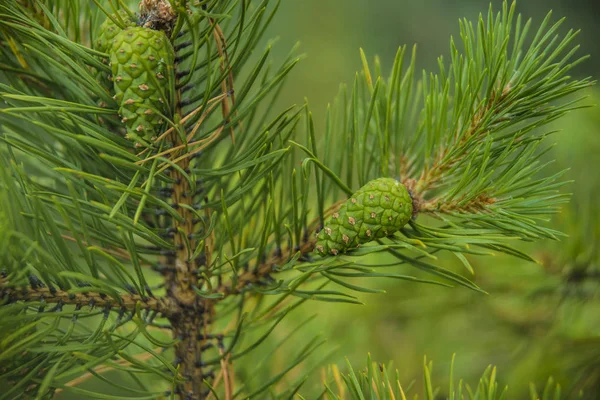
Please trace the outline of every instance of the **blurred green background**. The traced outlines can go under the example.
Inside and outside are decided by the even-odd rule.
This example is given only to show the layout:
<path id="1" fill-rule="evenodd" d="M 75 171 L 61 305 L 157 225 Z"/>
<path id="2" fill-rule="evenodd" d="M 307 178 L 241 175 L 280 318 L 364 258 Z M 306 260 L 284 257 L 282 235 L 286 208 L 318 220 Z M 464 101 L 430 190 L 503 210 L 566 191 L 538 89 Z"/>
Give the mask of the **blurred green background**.
<path id="1" fill-rule="evenodd" d="M 438 383 L 445 384 L 452 354 L 457 353 L 455 372 L 473 386 L 488 364 L 498 365 L 501 383 L 510 385 L 510 398 L 526 398 L 530 381 L 542 388 L 550 375 L 560 383 L 566 398 L 574 398 L 583 389 L 587 399 L 600 399 L 600 287 L 598 275 L 599 208 L 597 200 L 600 189 L 600 119 L 596 108 L 574 111 L 550 128 L 562 130 L 552 138 L 557 144 L 546 158 L 557 160 L 546 174 L 568 168 L 567 179 L 576 180 L 566 189 L 574 193 L 571 205 L 551 221 L 552 226 L 571 235 L 560 242 L 540 242 L 522 247 L 539 259 L 541 264 L 529 263 L 503 256 L 471 258 L 476 270 L 475 280 L 489 295 L 470 292 L 465 289 L 381 281 L 377 288 L 384 288 L 388 294 L 360 296 L 365 306 L 310 304 L 295 312 L 294 319 L 273 333 L 279 339 L 285 339 L 305 317 L 318 314 L 307 330 L 290 340 L 288 352 L 305 342 L 310 331 L 321 331 L 328 340 L 321 355 L 335 351 L 326 361 L 342 365 L 346 355 L 356 368 L 364 366 L 367 353 L 380 362 L 393 361 L 406 385 L 417 378 L 416 391 L 420 391 L 423 356 L 434 361 L 434 376 Z M 306 96 L 315 119 L 318 133 L 323 124 L 327 104 L 333 100 L 341 83 L 349 83 L 361 66 L 358 48 L 363 48 L 369 59 L 379 55 L 386 75 L 398 46 L 416 44 L 419 67 L 435 71 L 438 56 L 448 54 L 450 35 L 458 35 L 458 18 L 474 20 L 490 6 L 487 0 L 406 1 L 402 0 L 285 0 L 266 37 L 278 37 L 274 51 L 282 59 L 296 42 L 300 41 L 299 51 L 308 56 L 297 67 L 286 84 L 281 102 L 302 104 Z M 596 77 L 599 69 L 598 28 L 600 21 L 600 3 L 580 0 L 523 0 L 517 3 L 517 12 L 539 24 L 548 11 L 553 10 L 553 20 L 566 17 L 562 30 L 581 29 L 579 54 L 590 54 L 591 58 L 576 70 L 576 75 Z M 315 398 L 321 377 L 318 369 L 301 392 L 306 398 Z M 598 104 L 600 96 L 590 89 L 583 104 Z M 395 272 L 419 273 L 409 267 L 394 267 Z M 493 1 L 494 10 L 500 10 L 501 1 Z M 292 377 L 298 377 L 303 371 L 292 371 Z"/>
<path id="2" fill-rule="evenodd" d="M 464 18 L 474 22 L 480 13 L 486 14 L 491 2 L 486 0 L 301 0 L 284 0 L 265 37 L 278 39 L 274 51 L 283 58 L 295 43 L 300 42 L 299 51 L 308 57 L 298 65 L 288 82 L 282 102 L 302 104 L 306 96 L 317 121 L 323 121 L 327 103 L 333 100 L 340 84 L 351 82 L 355 74 L 361 67 L 358 48 L 363 48 L 368 57 L 379 56 L 386 71 L 391 67 L 397 48 L 402 45 L 417 45 L 418 63 L 421 68 L 431 70 L 437 67 L 437 56 L 448 56 L 450 35 L 457 36 L 459 31 L 458 20 Z M 581 29 L 579 40 L 581 54 L 589 54 L 593 57 L 577 70 L 582 75 L 594 75 L 600 68 L 600 60 L 597 56 L 598 42 L 598 25 L 600 21 L 600 2 L 580 0 L 523 0 L 517 2 L 517 12 L 539 24 L 548 11 L 553 10 L 554 20 L 565 17 L 562 33 L 569 29 Z M 491 4 L 496 11 L 501 9 L 502 1 L 494 0 Z"/>

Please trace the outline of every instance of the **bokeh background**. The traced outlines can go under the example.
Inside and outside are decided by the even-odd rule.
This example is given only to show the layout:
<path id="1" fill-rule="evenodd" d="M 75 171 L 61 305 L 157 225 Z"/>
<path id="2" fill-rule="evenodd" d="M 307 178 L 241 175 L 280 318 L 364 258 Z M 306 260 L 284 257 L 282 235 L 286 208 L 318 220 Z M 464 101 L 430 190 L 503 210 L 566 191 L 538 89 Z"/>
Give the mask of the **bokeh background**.
<path id="1" fill-rule="evenodd" d="M 564 398 L 576 398 L 582 389 L 588 399 L 600 399 L 600 280 L 599 275 L 600 213 L 600 119 L 597 108 L 587 108 L 572 113 L 551 127 L 560 131 L 553 138 L 557 144 L 546 158 L 557 161 L 549 167 L 554 171 L 570 168 L 566 178 L 574 181 L 566 190 L 575 193 L 570 205 L 549 224 L 571 235 L 559 242 L 543 241 L 522 247 L 540 261 L 536 264 L 501 256 L 471 259 L 476 269 L 475 281 L 490 294 L 484 295 L 461 288 L 448 288 L 383 281 L 376 287 L 386 289 L 387 295 L 361 295 L 364 306 L 313 304 L 297 311 L 286 325 L 273 334 L 282 341 L 306 318 L 317 314 L 306 330 L 289 340 L 291 350 L 305 341 L 308 334 L 320 331 L 328 341 L 319 357 L 344 368 L 345 356 L 357 367 L 364 367 L 368 352 L 376 360 L 385 363 L 392 359 L 405 385 L 416 379 L 413 392 L 420 392 L 424 356 L 434 361 L 434 380 L 441 385 L 446 385 L 451 355 L 456 352 L 455 373 L 475 387 L 483 370 L 490 364 L 497 365 L 501 383 L 509 385 L 511 399 L 527 398 L 531 382 L 542 389 L 550 375 L 562 386 Z M 380 56 L 386 75 L 399 45 L 417 45 L 418 66 L 435 71 L 438 56 L 448 56 L 450 35 L 458 35 L 458 18 L 474 20 L 489 7 L 489 0 L 285 0 L 266 37 L 277 38 L 274 51 L 282 59 L 296 42 L 300 42 L 299 51 L 307 56 L 292 73 L 281 97 L 281 102 L 301 104 L 307 99 L 316 122 L 317 135 L 323 124 L 327 103 L 332 102 L 341 83 L 350 83 L 360 66 L 359 47 L 370 57 Z M 590 54 L 591 58 L 575 70 L 576 75 L 597 77 L 600 69 L 600 48 L 598 41 L 600 22 L 600 3 L 581 0 L 523 0 L 517 3 L 517 11 L 539 24 L 548 11 L 552 10 L 554 21 L 566 16 L 562 29 L 580 29 L 580 54 Z M 308 399 L 316 397 L 323 372 L 317 366 L 301 393 Z M 582 104 L 593 105 L 600 101 L 599 91 L 591 89 Z M 286 360 L 285 347 L 277 350 L 283 367 Z M 395 272 L 419 273 L 409 267 L 396 267 Z M 291 377 L 297 377 L 311 368 L 293 370 Z M 494 8 L 500 10 L 501 1 L 492 1 Z M 445 398 L 443 387 L 438 398 Z M 279 372 L 275 362 L 272 373 Z"/>
<path id="2" fill-rule="evenodd" d="M 264 37 L 277 40 L 273 52 L 283 58 L 294 44 L 300 43 L 299 52 L 306 55 L 306 59 L 298 66 L 288 83 L 282 101 L 302 104 L 307 97 L 317 121 L 322 121 L 327 104 L 332 101 L 341 83 L 351 82 L 355 74 L 361 67 L 358 48 L 363 48 L 368 57 L 379 56 L 384 67 L 390 68 L 397 49 L 401 45 L 417 45 L 419 67 L 429 70 L 436 69 L 438 56 L 448 56 L 450 35 L 457 36 L 459 31 L 458 20 L 464 18 L 474 22 L 480 13 L 486 14 L 491 3 L 495 10 L 501 10 L 502 1 L 474 0 L 283 0 L 278 13 Z M 600 2 L 585 0 L 522 0 L 517 2 L 517 12 L 539 24 L 549 11 L 553 11 L 554 21 L 564 17 L 563 32 L 571 28 L 581 31 L 579 39 L 582 54 L 590 54 L 591 58 L 577 70 L 579 74 L 596 76 L 595 72 L 600 70 L 600 57 L 597 53 L 600 22 Z"/>

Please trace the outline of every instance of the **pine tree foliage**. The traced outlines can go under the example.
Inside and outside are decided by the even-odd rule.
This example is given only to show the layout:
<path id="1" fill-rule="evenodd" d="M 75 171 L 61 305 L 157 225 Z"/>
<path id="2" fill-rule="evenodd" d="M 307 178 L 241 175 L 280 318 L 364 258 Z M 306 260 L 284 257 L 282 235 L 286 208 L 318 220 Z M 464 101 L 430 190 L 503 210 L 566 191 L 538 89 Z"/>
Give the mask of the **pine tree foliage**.
<path id="1" fill-rule="evenodd" d="M 536 375 L 538 380 L 542 371 L 550 371 L 556 378 L 560 377 L 569 384 L 563 386 L 563 394 L 569 398 L 595 399 L 600 387 L 600 357 L 598 333 L 600 329 L 600 320 L 596 317 L 600 308 L 599 296 L 600 282 L 600 254 L 597 247 L 600 221 L 595 209 L 595 199 L 599 190 L 584 178 L 577 184 L 572 201 L 565 209 L 555 225 L 568 235 L 559 248 L 540 250 L 538 257 L 544 265 L 537 272 L 523 278 L 526 284 L 518 285 L 506 278 L 491 284 L 490 291 L 504 294 L 515 307 L 513 311 L 506 307 L 485 305 L 486 314 L 497 320 L 499 325 L 509 328 L 513 336 L 503 340 L 520 340 L 526 345 L 514 356 L 524 364 L 533 363 L 544 366 Z M 598 148 L 597 143 L 590 143 L 590 149 Z"/>
<path id="2" fill-rule="evenodd" d="M 435 259 L 433 253 L 443 250 L 452 252 L 471 269 L 463 254 L 486 254 L 504 252 L 527 259 L 531 258 L 511 246 L 514 240 L 557 239 L 561 234 L 545 226 L 543 221 L 569 198 L 557 190 L 565 183 L 559 179 L 564 171 L 546 177 L 539 172 L 545 167 L 538 159 L 550 147 L 545 140 L 552 132 L 543 130 L 545 125 L 577 107 L 577 98 L 570 97 L 561 103 L 556 102 L 590 84 L 590 79 L 576 80 L 569 77 L 568 72 L 587 57 L 572 58 L 578 46 L 571 45 L 578 32 L 569 31 L 562 37 L 557 32 L 563 20 L 552 24 L 550 13 L 531 36 L 532 22 L 515 15 L 515 5 L 508 7 L 506 2 L 501 13 L 495 14 L 491 10 L 474 25 L 465 20 L 460 23 L 460 44 L 451 39 L 450 65 L 439 59 L 439 75 L 423 73 L 419 81 L 415 69 L 415 48 L 406 61 L 407 47 L 399 48 L 389 79 L 382 78 L 379 59 L 371 66 L 362 52 L 364 70 L 357 76 L 350 91 L 344 87 L 329 113 L 322 157 L 327 163 L 320 176 L 321 204 L 337 200 L 341 194 L 378 176 L 396 177 L 412 190 L 416 212 L 433 218 L 414 221 L 390 240 L 397 245 L 425 250 L 424 260 Z M 436 273 L 446 274 L 426 261 L 414 263 L 402 253 L 398 259 Z M 334 176 L 335 181 L 324 180 L 324 175 Z"/>
<path id="3" fill-rule="evenodd" d="M 488 258 L 470 258 L 477 272 L 477 282 L 491 294 L 483 297 L 475 293 L 447 291 L 424 292 L 405 286 L 370 305 L 372 309 L 381 309 L 372 319 L 366 311 L 356 316 L 368 326 L 383 320 L 388 326 L 401 325 L 400 333 L 386 336 L 386 340 L 378 340 L 383 334 L 375 331 L 368 334 L 381 354 L 398 361 L 396 368 L 400 370 L 403 384 L 420 371 L 415 364 L 421 348 L 426 348 L 427 354 L 444 354 L 450 348 L 459 352 L 461 376 L 476 377 L 485 361 L 494 359 L 503 381 L 509 383 L 507 398 L 526 398 L 528 382 L 534 382 L 539 388 L 550 375 L 561 385 L 562 398 L 596 399 L 600 387 L 598 334 L 600 330 L 600 282 L 598 250 L 598 215 L 595 210 L 598 189 L 588 171 L 599 163 L 593 156 L 600 148 L 597 140 L 598 118 L 593 108 L 551 124 L 551 129 L 568 128 L 569 135 L 558 138 L 558 145 L 543 156 L 543 160 L 557 160 L 549 169 L 557 172 L 568 165 L 572 167 L 567 176 L 577 179 L 568 188 L 574 192 L 571 201 L 552 222 L 552 226 L 568 235 L 553 247 L 543 240 L 527 248 L 541 264 L 535 264 L 498 256 L 491 265 Z M 438 364 L 433 379 L 442 387 L 447 387 L 446 367 Z M 585 137 L 586 147 L 579 146 Z M 412 345 L 418 349 L 410 355 Z M 594 91 L 588 91 L 596 102 Z M 401 337 L 402 344 L 395 343 Z"/>
<path id="4" fill-rule="evenodd" d="M 356 372 L 348 362 L 349 373 L 342 375 L 336 365 L 331 366 L 329 384 L 325 384 L 325 398 L 336 400 L 371 400 L 416 399 L 421 398 L 415 392 L 415 381 L 411 381 L 408 385 L 402 386 L 400 372 L 392 369 L 388 366 L 372 362 L 370 355 L 367 361 L 367 368 Z M 461 379 L 455 382 L 454 371 L 454 364 L 455 358 L 453 355 L 450 367 L 449 388 L 435 387 L 431 376 L 434 363 L 425 361 L 423 367 L 423 399 L 430 400 L 445 398 L 451 400 L 501 400 L 511 398 L 509 386 L 501 386 L 498 380 L 496 367 L 488 366 L 483 373 L 477 385 L 472 387 Z M 534 384 L 530 386 L 530 400 L 562 400 L 560 385 L 556 384 L 553 379 L 549 378 L 542 392 L 538 392 Z"/>
<path id="5" fill-rule="evenodd" d="M 436 263 L 437 253 L 451 252 L 471 269 L 464 254 L 507 253 L 530 260 L 510 242 L 560 236 L 542 223 L 568 196 L 558 193 L 561 173 L 545 177 L 539 157 L 547 147 L 545 124 L 580 106 L 567 97 L 593 82 L 569 78 L 568 72 L 586 57 L 574 58 L 576 31 L 560 36 L 549 14 L 536 31 L 515 14 L 514 4 L 473 24 L 461 22 L 461 47 L 452 40 L 450 65 L 440 59 L 440 72 L 417 77 L 414 52 L 406 62 L 406 46 L 399 49 L 389 78 L 382 78 L 379 63 L 369 65 L 362 54 L 364 67 L 348 93 L 345 89 L 329 112 L 324 134 L 316 133 L 308 107 L 285 107 L 277 101 L 283 82 L 299 59 L 292 54 L 277 66 L 270 61 L 271 46 L 258 47 L 280 3 L 224 0 L 187 1 L 143 0 L 139 6 L 120 1 L 35 0 L 0 4 L 0 106 L 2 214 L 0 253 L 4 270 L 0 283 L 2 297 L 0 337 L 0 383 L 10 388 L 0 398 L 49 398 L 60 392 L 70 392 L 81 398 L 116 398 L 106 393 L 81 388 L 81 382 L 94 378 L 122 398 L 259 398 L 268 390 L 273 398 L 291 398 L 305 382 L 304 376 L 282 391 L 273 386 L 324 343 L 318 336 L 296 351 L 277 375 L 259 380 L 269 369 L 248 359 L 290 312 L 307 301 L 360 303 L 354 292 L 379 292 L 367 283 L 377 277 L 481 289 L 471 280 Z M 151 109 L 161 115 L 160 131 L 146 144 L 127 139 L 109 63 L 112 50 L 95 47 L 106 18 L 124 30 L 123 14 L 141 26 L 164 31 L 174 51 L 173 75 L 165 110 Z M 325 221 L 354 189 L 378 177 L 398 178 L 412 193 L 414 219 L 396 234 L 338 256 L 321 257 L 314 253 L 315 236 Z M 381 269 L 363 256 L 385 253 L 432 276 L 408 275 Z M 120 371 L 127 383 L 106 379 L 105 371 Z M 165 8 L 173 20 L 160 17 Z"/>

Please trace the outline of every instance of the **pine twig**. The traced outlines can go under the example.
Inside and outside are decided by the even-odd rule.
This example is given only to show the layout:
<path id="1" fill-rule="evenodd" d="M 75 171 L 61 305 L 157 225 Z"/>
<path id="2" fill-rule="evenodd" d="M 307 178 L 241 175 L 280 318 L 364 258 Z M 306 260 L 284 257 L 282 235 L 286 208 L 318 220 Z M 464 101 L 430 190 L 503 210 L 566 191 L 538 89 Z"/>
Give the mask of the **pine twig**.
<path id="1" fill-rule="evenodd" d="M 226 68 L 226 64 L 229 64 L 229 57 L 226 48 L 226 40 L 223 32 L 218 23 L 217 23 L 211 18 L 209 18 L 210 23 L 214 25 L 213 34 L 221 60 L 219 64 L 221 73 L 225 73 Z M 230 91 L 232 95 L 232 104 L 235 106 L 233 94 L 234 90 L 233 85 L 233 78 L 230 67 L 226 78 L 221 83 L 222 94 L 225 95 L 221 103 L 222 105 L 222 112 L 225 124 L 230 123 L 230 108 L 227 95 Z M 230 136 L 234 145 L 235 143 L 235 139 L 233 127 L 230 127 Z"/>
<path id="2" fill-rule="evenodd" d="M 231 280 L 216 288 L 215 293 L 221 293 L 225 297 L 241 293 L 245 288 L 254 283 L 259 282 L 273 272 L 273 267 L 276 265 L 282 265 L 288 260 L 292 252 L 288 248 L 288 250 L 279 254 L 274 254 L 266 261 L 257 266 L 254 270 L 246 272 L 238 276 L 235 285 Z M 300 252 L 304 256 L 313 250 L 315 243 L 316 242 L 312 239 L 303 243 L 296 251 Z"/>
<path id="3" fill-rule="evenodd" d="M 254 270 L 245 272 L 236 279 L 236 285 L 231 281 L 224 283 L 215 289 L 215 293 L 221 293 L 225 297 L 241 293 L 243 289 L 252 284 L 259 282 L 273 272 L 273 266 L 277 265 L 281 265 L 291 258 L 292 254 L 291 248 L 286 251 L 274 254 L 266 261 L 257 266 Z M 302 258 L 306 257 L 314 248 L 316 241 L 310 233 L 316 231 L 321 221 L 316 217 L 309 225 L 306 230 L 308 239 L 298 248 L 295 249 L 294 252 L 300 252 Z M 347 200 L 340 200 L 324 210 L 324 217 L 326 218 L 340 208 L 340 206 Z"/>
<path id="4" fill-rule="evenodd" d="M 462 199 L 459 199 L 444 203 L 436 198 L 422 203 L 419 207 L 419 213 L 450 213 L 454 212 L 463 213 L 473 213 L 482 212 L 497 201 L 495 198 L 486 196 L 485 194 L 480 194 L 480 195 L 464 204 L 460 204 Z"/>
<path id="5" fill-rule="evenodd" d="M 225 400 L 233 400 L 233 393 L 234 381 L 233 383 L 234 374 L 229 371 L 231 365 L 230 362 L 230 353 L 228 355 L 222 358 L 220 362 L 223 373 L 223 378 L 225 389 Z M 223 349 L 219 348 L 219 353 L 222 357 L 224 354 Z"/>
<path id="6" fill-rule="evenodd" d="M 141 303 L 141 308 L 145 310 L 156 311 L 166 316 L 171 316 L 177 314 L 179 310 L 178 306 L 172 299 L 163 297 L 144 297 L 134 294 L 120 294 L 118 298 L 108 296 L 102 293 L 93 292 L 71 293 L 67 291 L 46 287 L 35 287 L 31 286 L 11 287 L 6 285 L 10 282 L 4 280 L 0 280 L 0 298 L 9 298 L 9 301 L 36 301 L 36 299 L 42 300 L 48 303 L 57 303 L 75 305 L 93 304 L 95 305 L 121 309 L 124 308 L 130 311 L 134 311 L 138 303 Z"/>
<path id="7" fill-rule="evenodd" d="M 432 189 L 436 188 L 439 183 L 443 178 L 445 173 L 464 158 L 467 154 L 466 149 L 458 154 L 449 157 L 454 152 L 461 149 L 468 141 L 481 139 L 490 132 L 490 129 L 485 129 L 484 121 L 488 120 L 485 117 L 488 112 L 495 112 L 494 108 L 499 107 L 510 91 L 510 85 L 506 85 L 499 97 L 495 97 L 493 92 L 488 101 L 473 114 L 469 127 L 465 133 L 460 138 L 458 130 L 454 135 L 454 143 L 450 146 L 441 149 L 432 165 L 425 168 L 418 179 L 415 186 L 415 193 L 419 196 L 423 196 Z"/>

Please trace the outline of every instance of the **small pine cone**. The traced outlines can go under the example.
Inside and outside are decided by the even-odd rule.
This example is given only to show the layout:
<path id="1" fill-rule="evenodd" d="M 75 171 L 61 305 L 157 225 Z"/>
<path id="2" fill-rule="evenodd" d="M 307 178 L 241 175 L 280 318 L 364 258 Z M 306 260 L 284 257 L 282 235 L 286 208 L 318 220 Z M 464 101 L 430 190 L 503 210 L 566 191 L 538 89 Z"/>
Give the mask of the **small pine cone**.
<path id="1" fill-rule="evenodd" d="M 122 28 L 115 24 L 111 18 L 107 18 L 101 25 L 98 32 L 98 35 L 94 42 L 94 48 L 99 51 L 106 53 L 109 53 L 113 43 L 115 36 L 121 32 Z M 98 71 L 96 78 L 103 88 L 112 93 L 112 83 L 109 78 L 109 74 L 103 71 Z M 136 26 L 136 24 L 125 11 L 120 11 L 119 14 L 120 18 L 124 21 L 126 27 L 131 27 Z M 110 58 L 106 58 L 102 60 L 108 66 L 110 62 Z M 117 19 L 117 16 L 113 14 L 113 18 Z"/>
<path id="2" fill-rule="evenodd" d="M 107 18 L 101 25 L 99 29 L 99 34 L 94 43 L 94 47 L 99 51 L 108 53 L 113 43 L 115 36 L 120 33 L 123 29 L 117 25 L 115 23 L 111 18 Z M 114 19 L 121 20 L 125 23 L 125 28 L 137 26 L 136 24 L 125 11 L 120 11 L 118 16 L 114 14 L 112 16 Z"/>
<path id="3" fill-rule="evenodd" d="M 413 210 L 412 198 L 406 187 L 396 180 L 391 178 L 379 178 L 369 182 L 357 191 L 341 206 L 339 210 L 326 219 L 323 228 L 317 235 L 315 250 L 321 256 L 344 253 L 365 243 L 391 235 L 400 229 L 410 220 Z"/>
<path id="4" fill-rule="evenodd" d="M 168 115 L 168 109 L 170 102 L 169 95 L 174 78 L 174 51 L 170 42 L 164 32 L 141 27 L 133 27 L 124 30 L 115 36 L 110 53 L 111 57 L 112 76 L 115 98 L 119 105 L 119 113 L 127 129 L 127 137 L 138 144 L 149 146 L 152 137 L 156 135 L 163 122 L 162 116 L 157 113 Z"/>

